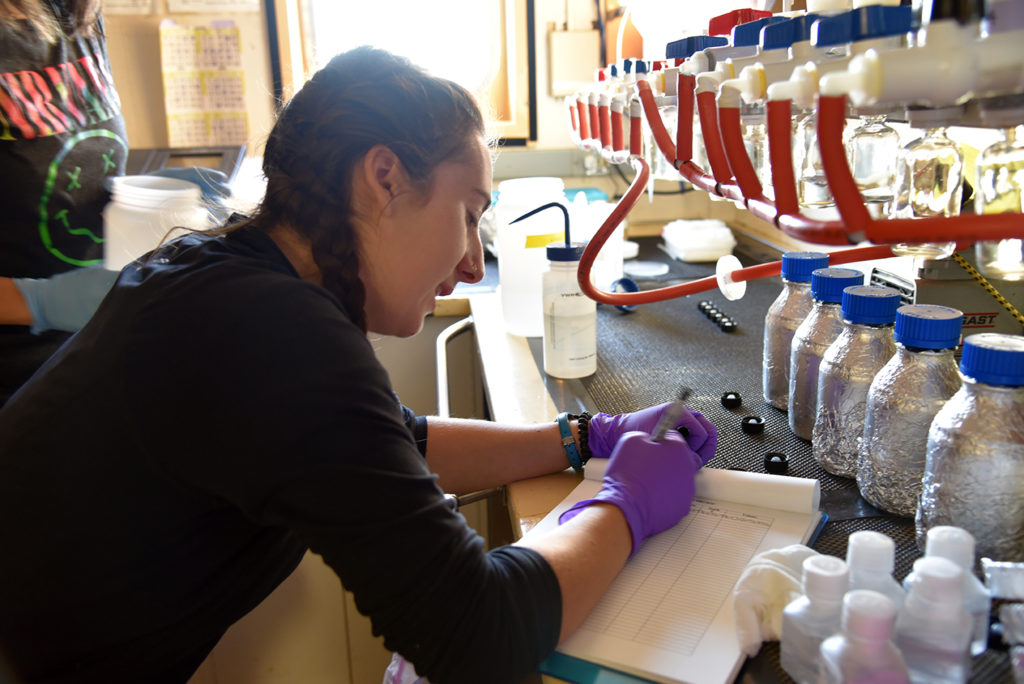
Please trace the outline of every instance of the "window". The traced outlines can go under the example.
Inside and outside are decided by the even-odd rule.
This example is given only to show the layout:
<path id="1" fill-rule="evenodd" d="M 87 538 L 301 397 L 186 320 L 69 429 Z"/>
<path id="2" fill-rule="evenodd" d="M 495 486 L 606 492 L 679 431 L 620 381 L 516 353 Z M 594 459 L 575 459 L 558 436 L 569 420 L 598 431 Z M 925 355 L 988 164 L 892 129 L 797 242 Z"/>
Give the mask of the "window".
<path id="1" fill-rule="evenodd" d="M 335 54 L 360 45 L 370 44 L 403 55 L 437 75 L 454 80 L 475 94 L 492 123 L 493 134 L 510 142 L 537 138 L 532 107 L 533 76 L 532 23 L 533 0 L 447 0 L 443 3 L 426 3 L 421 0 L 373 0 L 357 3 L 332 0 L 274 0 L 268 4 L 268 23 L 276 37 L 275 74 L 280 74 L 280 96 L 285 99 Z"/>

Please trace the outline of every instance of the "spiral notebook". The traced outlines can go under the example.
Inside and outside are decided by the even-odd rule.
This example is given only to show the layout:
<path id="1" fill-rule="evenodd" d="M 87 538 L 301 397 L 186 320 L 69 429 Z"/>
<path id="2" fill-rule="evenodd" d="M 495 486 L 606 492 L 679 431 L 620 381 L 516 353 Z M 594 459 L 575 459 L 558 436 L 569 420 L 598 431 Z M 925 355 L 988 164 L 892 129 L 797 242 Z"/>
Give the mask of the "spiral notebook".
<path id="1" fill-rule="evenodd" d="M 696 498 L 689 514 L 676 526 L 648 539 L 623 569 L 580 628 L 541 665 L 541 672 L 576 683 L 651 682 L 714 684 L 733 681 L 744 659 L 736 635 L 733 613 L 733 588 L 750 559 L 759 552 L 813 540 L 828 518 L 819 510 L 820 492 L 818 480 L 756 473 L 706 468 L 697 473 Z M 558 516 L 574 503 L 597 495 L 606 462 L 593 459 L 587 464 L 585 479 L 528 534 L 540 534 L 557 526 Z"/>

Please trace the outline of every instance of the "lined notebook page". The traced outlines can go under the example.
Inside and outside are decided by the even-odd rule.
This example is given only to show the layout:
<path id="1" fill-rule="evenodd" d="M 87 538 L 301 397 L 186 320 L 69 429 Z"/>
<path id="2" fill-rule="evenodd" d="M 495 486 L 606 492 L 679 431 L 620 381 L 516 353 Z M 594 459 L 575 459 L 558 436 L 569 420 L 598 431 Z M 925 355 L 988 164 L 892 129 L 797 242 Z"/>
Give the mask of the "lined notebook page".
<path id="1" fill-rule="evenodd" d="M 715 684 L 732 681 L 743 660 L 733 623 L 732 590 L 744 568 L 755 553 L 806 541 L 818 523 L 819 486 L 817 480 L 705 468 L 697 476 L 697 496 L 689 514 L 674 527 L 647 540 L 627 564 L 580 628 L 558 650 L 562 653 L 662 682 L 686 682 Z M 529 533 L 540 534 L 557 526 L 557 516 L 577 501 L 593 497 L 599 491 L 605 463 L 593 458 L 586 466 L 586 479 Z"/>

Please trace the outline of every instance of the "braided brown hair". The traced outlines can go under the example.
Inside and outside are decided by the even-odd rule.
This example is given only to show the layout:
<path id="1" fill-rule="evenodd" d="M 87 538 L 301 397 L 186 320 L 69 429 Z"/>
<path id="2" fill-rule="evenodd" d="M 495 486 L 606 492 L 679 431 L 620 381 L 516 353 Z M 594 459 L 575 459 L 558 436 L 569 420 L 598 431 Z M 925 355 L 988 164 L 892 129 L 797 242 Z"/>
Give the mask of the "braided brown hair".
<path id="1" fill-rule="evenodd" d="M 486 134 L 482 116 L 471 94 L 454 82 L 431 76 L 407 60 L 378 49 L 362 47 L 336 56 L 307 82 L 281 112 L 266 144 L 263 165 L 268 184 L 262 204 L 248 223 L 266 231 L 285 224 L 311 243 L 314 261 L 321 272 L 324 287 L 340 300 L 356 324 L 366 331 L 364 286 L 359 277 L 358 245 L 352 222 L 352 173 L 357 162 L 375 145 L 385 145 L 400 159 L 413 182 L 426 191 L 438 164 L 471 150 L 472 141 Z"/>

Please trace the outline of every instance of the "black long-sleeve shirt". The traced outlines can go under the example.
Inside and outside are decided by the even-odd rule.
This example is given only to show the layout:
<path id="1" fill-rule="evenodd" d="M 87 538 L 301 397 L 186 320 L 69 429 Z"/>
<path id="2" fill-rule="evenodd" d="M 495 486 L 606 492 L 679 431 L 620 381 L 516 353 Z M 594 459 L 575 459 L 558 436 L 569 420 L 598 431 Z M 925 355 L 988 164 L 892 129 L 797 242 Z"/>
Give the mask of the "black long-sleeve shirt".
<path id="1" fill-rule="evenodd" d="M 519 546 L 484 552 L 482 540 L 444 502 L 369 342 L 327 290 L 300 279 L 269 237 L 248 227 L 223 239 L 194 235 L 165 247 L 147 263 L 129 265 L 95 315 L 0 412 L 0 672 L 4 658 L 28 681 L 184 682 L 230 625 L 262 600 L 294 569 L 307 547 L 325 558 L 386 642 L 435 684 L 512 680 L 531 670 L 554 648 L 559 630 L 561 599 L 556 576 L 541 555 Z"/>

